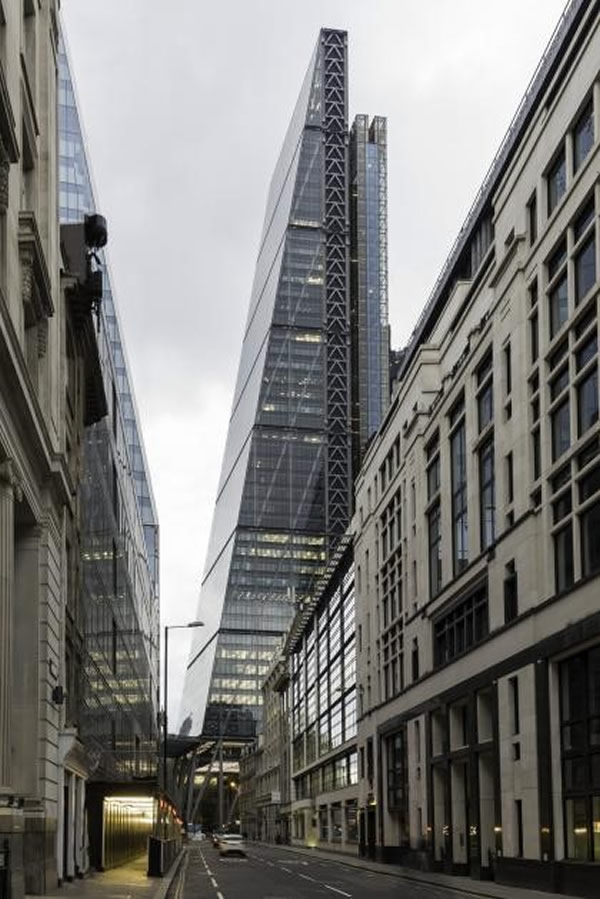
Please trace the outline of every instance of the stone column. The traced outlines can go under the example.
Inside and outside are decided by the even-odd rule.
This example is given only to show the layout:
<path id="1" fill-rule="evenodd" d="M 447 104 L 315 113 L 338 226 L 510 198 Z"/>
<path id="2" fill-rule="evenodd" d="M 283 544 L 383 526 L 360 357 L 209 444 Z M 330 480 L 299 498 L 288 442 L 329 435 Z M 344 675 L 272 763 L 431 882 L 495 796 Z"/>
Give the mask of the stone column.
<path id="1" fill-rule="evenodd" d="M 14 463 L 8 459 L 0 463 L 0 792 L 11 792 L 12 786 L 11 751 L 12 673 L 13 609 L 14 579 L 14 497 L 21 498 Z"/>

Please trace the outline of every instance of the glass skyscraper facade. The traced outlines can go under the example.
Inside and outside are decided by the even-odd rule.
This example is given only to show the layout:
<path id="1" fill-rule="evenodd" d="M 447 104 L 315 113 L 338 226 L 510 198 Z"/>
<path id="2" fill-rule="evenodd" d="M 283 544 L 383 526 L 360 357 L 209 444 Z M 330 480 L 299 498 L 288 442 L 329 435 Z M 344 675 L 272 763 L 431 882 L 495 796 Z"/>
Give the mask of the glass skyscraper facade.
<path id="1" fill-rule="evenodd" d="M 261 716 L 261 686 L 272 656 L 284 637 L 296 611 L 310 598 L 333 548 L 348 526 L 352 495 L 349 158 L 347 112 L 347 34 L 341 30 L 321 30 L 271 182 L 247 320 L 198 611 L 207 628 L 196 632 L 188 666 L 181 713 L 181 734 L 248 738 L 254 735 Z M 217 638 L 206 648 L 208 638 L 217 631 Z"/>
<path id="2" fill-rule="evenodd" d="M 388 303 L 387 219 L 387 119 L 375 116 L 370 124 L 367 115 L 357 115 L 350 133 L 350 184 L 351 234 L 350 303 L 351 310 L 353 463 L 356 475 L 366 443 L 379 427 L 389 406 L 390 392 Z"/>
<path id="3" fill-rule="evenodd" d="M 103 273 L 103 296 L 99 314 L 97 339 L 109 415 L 87 429 L 83 450 L 82 521 L 83 558 L 72 564 L 82 595 L 75 620 L 69 623 L 67 638 L 67 695 L 70 723 L 76 724 L 90 762 L 90 779 L 114 783 L 155 777 L 159 638 L 158 523 L 105 252 L 100 251 Z M 59 201 L 61 224 L 82 223 L 84 216 L 97 210 L 69 63 L 61 35 L 59 54 Z"/>
<path id="4" fill-rule="evenodd" d="M 331 540 L 344 531 L 348 521 L 350 456 L 349 419 L 347 269 L 346 34 L 338 31 L 322 31 L 315 48 L 271 182 L 238 374 L 198 614 L 212 627 L 221 629 L 217 642 L 201 658 L 193 659 L 206 638 L 199 632 L 192 649 L 183 702 L 183 732 L 200 734 L 206 705 L 205 731 L 224 728 L 228 733 L 252 736 L 259 713 L 260 688 L 269 661 L 315 577 L 323 572 Z"/>

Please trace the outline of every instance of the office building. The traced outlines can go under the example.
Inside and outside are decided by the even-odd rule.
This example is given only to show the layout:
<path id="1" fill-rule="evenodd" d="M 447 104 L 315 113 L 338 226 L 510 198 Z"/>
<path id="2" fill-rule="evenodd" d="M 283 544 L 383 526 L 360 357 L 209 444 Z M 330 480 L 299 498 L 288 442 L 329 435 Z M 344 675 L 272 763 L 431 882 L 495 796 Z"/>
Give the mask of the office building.
<path id="1" fill-rule="evenodd" d="M 108 416 L 86 430 L 83 451 L 84 487 L 81 498 L 82 530 L 82 556 L 75 567 L 80 593 L 77 614 L 68 619 L 66 633 L 66 719 L 84 748 L 73 761 L 85 776 L 89 839 L 85 861 L 97 868 L 109 867 L 144 849 L 153 821 L 153 794 L 156 784 L 159 607 L 158 586 L 158 524 L 112 284 L 105 251 L 98 251 L 105 272 L 97 335 L 104 388 L 108 403 Z M 96 206 L 71 70 L 61 34 L 58 53 L 59 205 L 60 222 L 66 225 L 81 222 Z M 64 858 L 65 878 L 79 872 L 71 854 Z"/>
<path id="2" fill-rule="evenodd" d="M 387 120 L 382 117 L 374 117 L 370 125 L 367 115 L 357 115 L 351 128 L 349 144 L 350 178 L 350 297 L 352 396 L 353 467 L 356 477 L 365 446 L 382 422 L 389 404 L 390 392 L 390 339 L 388 321 L 387 207 Z"/>
<path id="3" fill-rule="evenodd" d="M 404 352 L 392 405 L 366 456 L 356 487 L 355 540 L 359 702 L 359 756 L 366 760 L 359 785 L 360 851 L 376 858 L 589 897 L 597 891 L 600 850 L 600 615 L 597 604 L 600 593 L 600 436 L 598 380 L 599 225 L 600 19 L 597 3 L 572 0 L 563 15 Z"/>
<path id="4" fill-rule="evenodd" d="M 206 638 L 198 634 L 191 649 L 182 707 L 181 734 L 251 739 L 261 718 L 261 686 L 275 650 L 291 624 L 296 610 L 312 593 L 314 582 L 323 574 L 330 552 L 348 527 L 352 492 L 352 389 L 350 279 L 351 208 L 359 209 L 361 223 L 352 233 L 360 264 L 353 269 L 358 288 L 354 330 L 360 333 L 364 372 L 377 383 L 370 422 L 374 423 L 385 405 L 379 394 L 385 355 L 381 350 L 387 297 L 372 292 L 385 288 L 386 251 L 384 226 L 373 207 L 385 191 L 385 121 L 377 118 L 370 128 L 361 116 L 354 129 L 354 207 L 350 203 L 350 167 L 347 116 L 347 33 L 323 28 L 315 47 L 270 187 L 202 588 L 198 615 L 219 635 L 213 645 L 204 652 Z M 377 321 L 373 325 L 365 312 L 371 295 L 377 307 Z M 378 268 L 372 279 L 366 260 L 377 257 Z M 370 174 L 377 173 L 377 193 Z"/>
<path id="5" fill-rule="evenodd" d="M 2 5 L 2 51 L 0 67 L 0 419 L 0 891 L 16 898 L 50 892 L 62 877 L 64 857 L 80 862 L 84 843 L 84 787 L 86 774 L 77 751 L 82 748 L 65 714 L 68 667 L 66 631 L 81 605 L 78 578 L 81 538 L 81 448 L 85 431 L 106 415 L 106 400 L 96 339 L 96 314 L 101 295 L 101 276 L 88 254 L 104 238 L 103 221 L 98 218 L 72 232 L 67 255 L 58 217 L 57 65 L 57 3 L 47 0 L 33 4 L 9 0 Z"/>

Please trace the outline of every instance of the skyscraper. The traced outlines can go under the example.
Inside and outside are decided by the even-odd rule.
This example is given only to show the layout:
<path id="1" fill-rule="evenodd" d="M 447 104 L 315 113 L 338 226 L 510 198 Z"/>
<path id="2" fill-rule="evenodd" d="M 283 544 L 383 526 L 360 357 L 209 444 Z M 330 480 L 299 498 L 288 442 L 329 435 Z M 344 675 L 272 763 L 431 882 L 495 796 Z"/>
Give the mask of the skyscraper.
<path id="1" fill-rule="evenodd" d="M 116 814 L 105 800 L 106 785 L 125 785 L 126 794 L 145 790 L 150 798 L 156 774 L 159 600 L 158 591 L 158 523 L 106 256 L 99 250 L 104 270 L 102 303 L 99 312 L 97 338 L 105 393 L 108 400 L 108 415 L 86 430 L 84 449 L 84 487 L 82 491 L 83 557 L 76 565 L 81 594 L 77 615 L 67 622 L 66 650 L 68 722 L 77 726 L 89 763 L 86 799 L 90 834 L 90 862 L 106 868 L 123 860 L 126 853 L 145 846 L 145 832 L 132 824 L 138 812 L 132 802 L 126 811 L 119 805 Z M 59 46 L 59 210 L 61 223 L 78 223 L 96 208 L 86 149 L 69 64 L 62 39 Z"/>
<path id="2" fill-rule="evenodd" d="M 271 182 L 203 580 L 199 615 L 218 636 L 204 652 L 207 637 L 199 632 L 192 647 L 182 705 L 181 733 L 251 737 L 260 718 L 260 686 L 274 651 L 325 565 L 331 549 L 348 525 L 351 503 L 351 387 L 349 273 L 350 224 L 347 107 L 347 34 L 341 30 L 321 30 Z"/>
<path id="3" fill-rule="evenodd" d="M 350 212 L 351 230 L 350 293 L 353 459 L 354 474 L 357 474 L 365 445 L 378 428 L 388 408 L 390 396 L 387 255 L 387 120 L 382 117 L 374 117 L 371 123 L 366 115 L 356 115 L 350 134 Z"/>

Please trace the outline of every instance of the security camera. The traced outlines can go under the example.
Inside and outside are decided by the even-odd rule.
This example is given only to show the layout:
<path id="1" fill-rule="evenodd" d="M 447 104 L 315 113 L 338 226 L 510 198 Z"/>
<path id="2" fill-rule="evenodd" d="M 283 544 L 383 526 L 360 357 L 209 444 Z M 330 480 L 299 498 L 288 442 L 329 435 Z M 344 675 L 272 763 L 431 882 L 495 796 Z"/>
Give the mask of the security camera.
<path id="1" fill-rule="evenodd" d="M 96 214 L 86 215 L 84 219 L 84 238 L 86 246 L 93 250 L 97 250 L 102 248 L 106 245 L 108 237 L 106 217 Z"/>

